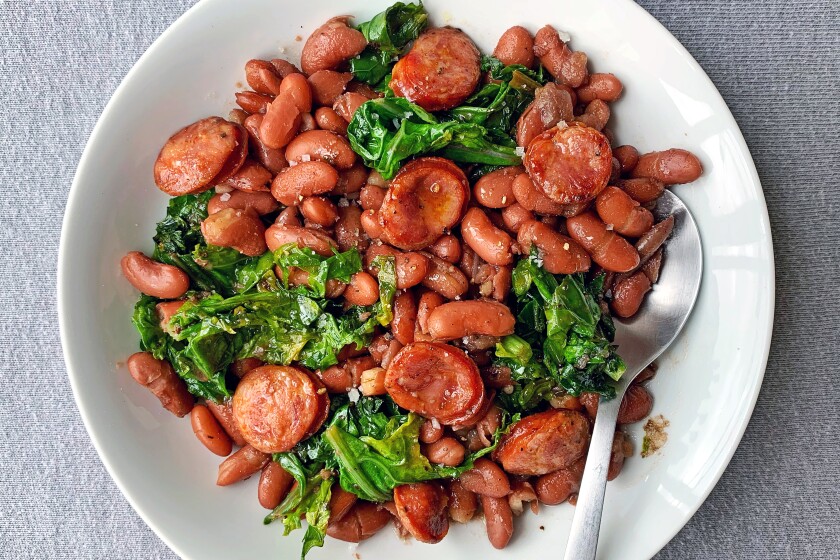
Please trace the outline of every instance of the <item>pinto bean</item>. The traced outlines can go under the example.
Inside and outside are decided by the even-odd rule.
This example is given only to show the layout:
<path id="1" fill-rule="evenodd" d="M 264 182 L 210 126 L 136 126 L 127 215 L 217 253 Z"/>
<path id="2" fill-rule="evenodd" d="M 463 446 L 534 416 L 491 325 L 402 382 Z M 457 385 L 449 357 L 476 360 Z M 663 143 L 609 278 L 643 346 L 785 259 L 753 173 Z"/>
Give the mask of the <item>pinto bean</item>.
<path id="1" fill-rule="evenodd" d="M 528 221 L 520 227 L 517 239 L 524 253 L 529 253 L 532 245 L 536 245 L 546 270 L 554 274 L 570 274 L 588 270 L 591 265 L 590 257 L 583 248 L 574 240 L 556 232 L 546 225 L 537 221 Z"/>
<path id="2" fill-rule="evenodd" d="M 307 112 L 305 113 L 301 113 L 301 121 L 300 132 L 304 132 L 312 130 L 316 130 L 319 128 L 315 120 L 313 115 Z"/>
<path id="3" fill-rule="evenodd" d="M 344 136 L 347 132 L 347 122 L 337 113 L 331 107 L 320 107 L 315 112 L 315 121 L 320 128 Z"/>
<path id="4" fill-rule="evenodd" d="M 280 89 L 283 77 L 278 73 L 277 69 L 271 62 L 257 59 L 253 59 L 246 62 L 245 69 L 246 81 L 251 88 L 257 93 L 266 95 L 275 96 Z"/>
<path id="5" fill-rule="evenodd" d="M 465 294 L 469 288 L 469 282 L 466 277 L 457 267 L 433 255 L 424 252 L 420 254 L 428 258 L 428 270 L 425 276 L 422 280 L 422 284 L 426 287 L 437 292 L 448 299 L 455 299 Z"/>
<path id="6" fill-rule="evenodd" d="M 452 479 L 448 485 L 448 491 L 449 499 L 448 504 L 449 516 L 455 521 L 459 523 L 466 523 L 472 519 L 477 508 L 478 502 L 476 494 L 465 489 L 457 479 Z"/>
<path id="7" fill-rule="evenodd" d="M 515 319 L 509 308 L 505 305 L 494 301 L 471 300 L 446 303 L 435 308 L 429 315 L 427 321 L 427 328 L 430 335 L 437 340 L 454 340 L 473 335 L 485 335 L 493 337 L 500 337 L 512 334 L 514 329 Z"/>
<path id="8" fill-rule="evenodd" d="M 428 29 L 415 40 L 409 52 L 400 58 L 392 70 L 391 88 L 396 96 L 403 97 L 429 111 L 447 110 L 459 105 L 471 95 L 478 84 L 480 76 L 480 53 L 469 37 L 461 31 L 450 27 Z"/>
<path id="9" fill-rule="evenodd" d="M 515 178 L 512 184 L 512 187 L 515 198 L 520 207 L 530 212 L 535 212 L 544 215 L 563 215 L 565 211 L 566 206 L 553 201 L 535 187 L 528 174 L 522 173 Z"/>
<path id="10" fill-rule="evenodd" d="M 300 204 L 300 212 L 306 220 L 324 228 L 328 228 L 334 225 L 338 219 L 338 209 L 330 200 L 324 197 L 311 196 L 305 198 Z"/>
<path id="11" fill-rule="evenodd" d="M 171 365 L 165 360 L 157 360 L 150 352 L 138 352 L 130 356 L 127 360 L 127 367 L 132 377 L 136 382 L 145 387 L 160 400 L 162 406 L 169 411 L 179 417 L 183 417 L 190 412 L 194 404 L 193 396 L 189 392 L 185 383 L 175 372 Z"/>
<path id="12" fill-rule="evenodd" d="M 425 446 L 424 453 L 431 463 L 453 467 L 460 465 L 463 461 L 466 454 L 465 448 L 454 437 L 444 437 L 436 441 Z"/>
<path id="13" fill-rule="evenodd" d="M 367 184 L 361 188 L 359 202 L 364 210 L 379 210 L 384 200 L 388 189 L 369 184 Z"/>
<path id="14" fill-rule="evenodd" d="M 512 65 L 520 65 L 530 68 L 534 62 L 534 55 L 533 51 L 534 41 L 532 36 L 524 27 L 518 26 L 513 26 L 504 32 L 500 38 L 493 52 L 493 56 L 507 66 Z"/>
<path id="15" fill-rule="evenodd" d="M 655 284 L 658 280 L 663 256 L 663 251 L 661 247 L 645 262 L 642 265 L 640 269 L 647 277 L 651 284 Z"/>
<path id="16" fill-rule="evenodd" d="M 272 102 L 274 98 L 270 95 L 266 95 L 250 91 L 246 91 L 242 92 L 237 92 L 235 95 L 237 105 L 238 105 L 249 114 L 260 113 L 265 113 L 268 107 Z"/>
<path id="17" fill-rule="evenodd" d="M 319 377 L 330 393 L 345 393 L 353 387 L 357 387 L 361 384 L 363 372 L 376 366 L 376 362 L 372 356 L 360 356 L 362 357 L 348 359 L 343 363 L 332 366 L 320 372 Z"/>
<path id="18" fill-rule="evenodd" d="M 504 208 L 513 205 L 516 201 L 513 191 L 513 182 L 516 177 L 524 172 L 523 168 L 519 166 L 512 166 L 493 171 L 481 177 L 474 185 L 473 194 L 478 203 L 488 208 Z"/>
<path id="19" fill-rule="evenodd" d="M 270 148 L 264 144 L 260 137 L 260 129 L 265 116 L 261 114 L 255 114 L 247 117 L 243 123 L 243 125 L 248 134 L 250 145 L 255 156 L 261 165 L 262 165 L 272 173 L 277 173 L 289 166 L 282 150 Z"/>
<path id="20" fill-rule="evenodd" d="M 391 330 L 395 337 L 401 344 L 406 345 L 414 341 L 414 336 L 417 319 L 417 307 L 414 296 L 411 291 L 404 291 L 397 296 L 394 300 L 393 309 L 393 319 L 391 325 Z"/>
<path id="21" fill-rule="evenodd" d="M 236 108 L 230 111 L 228 116 L 228 120 L 239 125 L 243 125 L 245 120 L 249 115 L 249 114 L 241 109 Z"/>
<path id="22" fill-rule="evenodd" d="M 267 248 L 265 234 L 266 230 L 256 211 L 251 207 L 242 209 L 227 208 L 208 216 L 201 224 L 201 230 L 207 244 L 225 247 L 230 247 L 248 256 L 258 256 L 263 254 Z"/>
<path id="23" fill-rule="evenodd" d="M 274 149 L 280 149 L 287 145 L 298 132 L 301 125 L 301 112 L 295 103 L 294 99 L 288 94 L 276 97 L 267 108 L 259 129 L 259 136 L 265 146 Z"/>
<path id="24" fill-rule="evenodd" d="M 266 453 L 261 452 L 249 445 L 246 445 L 225 459 L 219 466 L 217 480 L 217 486 L 226 486 L 246 479 L 258 472 L 267 464 L 271 457 Z"/>
<path id="25" fill-rule="evenodd" d="M 180 300 L 166 301 L 156 304 L 155 309 L 161 329 L 169 334 L 175 336 L 181 331 L 180 327 L 169 324 L 172 318 L 187 301 L 181 298 Z"/>
<path id="26" fill-rule="evenodd" d="M 312 109 L 312 91 L 308 81 L 301 73 L 293 73 L 288 75 L 283 79 L 280 89 L 277 94 L 278 98 L 284 97 L 290 100 L 300 113 L 310 113 Z"/>
<path id="27" fill-rule="evenodd" d="M 597 99 L 606 102 L 614 102 L 619 98 L 623 90 L 623 86 L 621 82 L 615 75 L 608 73 L 591 73 L 589 77 L 588 83 L 578 87 L 576 91 L 579 102 L 584 103 L 589 103 Z"/>
<path id="28" fill-rule="evenodd" d="M 343 93 L 345 88 L 352 78 L 352 74 L 348 72 L 338 72 L 330 70 L 319 70 L 308 77 L 309 84 L 311 88 L 315 102 L 324 107 L 331 108 L 337 97 Z M 344 122 L 345 127 L 346 129 L 346 122 Z"/>
<path id="29" fill-rule="evenodd" d="M 611 111 L 607 103 L 599 99 L 595 99 L 587 104 L 583 113 L 575 118 L 575 121 L 582 123 L 598 131 L 602 131 L 605 127 L 611 116 Z"/>
<path id="30" fill-rule="evenodd" d="M 437 482 L 421 482 L 423 483 L 410 484 L 397 486 L 394 490 L 394 501 L 398 518 L 403 526 L 419 541 L 427 543 L 436 543 L 441 541 L 448 532 L 449 526 L 447 511 L 447 494 Z"/>
<path id="31" fill-rule="evenodd" d="M 366 306 L 373 305 L 379 298 L 379 286 L 376 279 L 368 273 L 362 271 L 353 275 L 344 293 L 344 298 L 346 302 L 352 305 Z"/>
<path id="32" fill-rule="evenodd" d="M 363 371 L 361 376 L 360 389 L 361 393 L 366 396 L 374 396 L 386 394 L 385 384 L 385 378 L 386 370 L 382 367 L 375 367 Z"/>
<path id="33" fill-rule="evenodd" d="M 477 207 L 472 207 L 466 213 L 461 224 L 461 234 L 464 240 L 482 259 L 491 264 L 498 265 L 507 265 L 512 263 L 513 257 L 511 246 L 513 241 L 509 235 L 502 230 L 494 226 L 485 213 Z"/>
<path id="34" fill-rule="evenodd" d="M 636 243 L 636 248 L 639 253 L 641 259 L 644 261 L 650 258 L 654 253 L 660 249 L 672 232 L 676 218 L 672 215 L 653 225 Z"/>
<path id="35" fill-rule="evenodd" d="M 444 430 L 441 424 L 434 420 L 430 420 L 426 419 L 421 426 L 419 434 L 419 440 L 424 443 L 430 444 L 440 440 L 443 436 Z"/>
<path id="36" fill-rule="evenodd" d="M 174 266 L 155 261 L 138 251 L 131 251 L 121 259 L 121 270 L 126 279 L 139 291 L 144 294 L 163 299 L 178 299 L 189 289 L 189 276 L 182 270 Z"/>
<path id="37" fill-rule="evenodd" d="M 329 505 L 330 517 L 330 521 L 334 523 L 339 521 L 344 518 L 358 500 L 356 495 L 343 489 L 339 484 L 333 484 L 331 491 L 331 495 Z"/>
<path id="38" fill-rule="evenodd" d="M 370 241 L 361 226 L 361 210 L 355 205 L 338 207 L 337 212 L 337 220 L 335 223 L 334 235 L 340 251 L 344 252 L 356 247 L 360 251 L 366 251 Z"/>
<path id="39" fill-rule="evenodd" d="M 541 476 L 536 480 L 535 489 L 537 496 L 542 503 L 549 505 L 556 505 L 568 500 L 571 496 L 579 491 L 585 465 L 585 458 L 582 458 L 567 467 Z"/>
<path id="40" fill-rule="evenodd" d="M 271 213 L 277 210 L 279 206 L 275 198 L 269 192 L 251 192 L 234 190 L 229 193 L 223 193 L 214 195 L 208 203 L 207 208 L 208 214 L 211 215 L 226 209 L 231 208 L 243 210 L 250 208 L 254 210 L 258 215 L 263 215 Z"/>
<path id="41" fill-rule="evenodd" d="M 252 193 L 265 192 L 269 191 L 273 176 L 272 172 L 256 161 L 250 160 L 246 160 L 237 172 L 219 185 L 216 187 L 230 187 L 237 190 Z"/>
<path id="42" fill-rule="evenodd" d="M 296 206 L 289 206 L 281 211 L 276 218 L 274 223 L 279 226 L 288 226 L 301 227 L 300 217 Z"/>
<path id="43" fill-rule="evenodd" d="M 511 489 L 508 477 L 504 470 L 492 461 L 483 457 L 476 460 L 473 468 L 461 474 L 458 479 L 460 483 L 465 489 L 482 496 L 489 496 L 497 498 L 502 498 L 506 496 L 510 493 Z"/>
<path id="44" fill-rule="evenodd" d="M 338 173 L 331 165 L 322 161 L 308 161 L 285 169 L 274 178 L 271 188 L 272 195 L 284 205 L 291 206 L 299 204 L 306 197 L 327 193 L 335 187 L 338 181 Z"/>
<path id="45" fill-rule="evenodd" d="M 534 214 L 525 208 L 520 203 L 516 203 L 507 207 L 502 210 L 502 218 L 507 231 L 513 234 L 517 234 L 519 230 L 524 223 L 535 219 Z"/>
<path id="46" fill-rule="evenodd" d="M 456 236 L 447 234 L 442 236 L 434 243 L 429 248 L 429 252 L 447 262 L 455 264 L 460 261 L 462 255 L 461 244 Z"/>
<path id="47" fill-rule="evenodd" d="M 482 495 L 481 500 L 488 537 L 494 548 L 498 549 L 502 549 L 506 547 L 513 533 L 513 514 L 509 503 L 506 498 L 498 498 Z"/>
<path id="48" fill-rule="evenodd" d="M 612 288 L 613 296 L 610 306 L 614 313 L 620 317 L 625 318 L 631 317 L 637 313 L 643 301 L 645 295 L 651 288 L 651 284 L 649 279 L 642 270 L 637 272 L 628 277 L 617 282 Z"/>
<path id="49" fill-rule="evenodd" d="M 414 250 L 426 248 L 461 220 L 470 195 L 469 183 L 463 171 L 451 161 L 436 157 L 423 157 L 412 161 L 401 168 L 392 181 L 379 211 L 385 239 L 394 246 L 404 250 Z"/>
<path id="50" fill-rule="evenodd" d="M 533 512 L 538 514 L 538 499 L 534 488 L 530 482 L 521 480 L 516 480 L 511 483 L 512 490 L 507 499 L 513 514 L 517 516 L 523 514 L 525 503 L 532 503 L 531 507 Z"/>
<path id="51" fill-rule="evenodd" d="M 327 527 L 327 535 L 333 538 L 354 543 L 360 542 L 369 538 L 385 526 L 392 518 L 390 513 L 382 505 L 364 501 L 359 501 L 350 508 L 349 512 L 337 519 L 331 517 Z"/>
<path id="52" fill-rule="evenodd" d="M 639 255 L 635 248 L 628 242 L 616 233 L 607 229 L 606 225 L 591 212 L 586 213 L 567 219 L 566 225 L 570 236 L 588 251 L 594 261 L 606 270 L 617 272 L 626 272 L 634 269 L 640 262 Z"/>
<path id="53" fill-rule="evenodd" d="M 638 161 L 632 172 L 633 178 L 646 177 L 655 179 L 667 186 L 677 184 L 694 182 L 702 173 L 702 164 L 696 156 L 687 150 L 673 148 L 668 150 L 647 153 L 639 157 Z"/>
<path id="54" fill-rule="evenodd" d="M 202 405 L 195 405 L 190 414 L 192 427 L 196 436 L 206 448 L 215 454 L 223 457 L 229 455 L 232 449 L 232 443 L 230 438 L 206 406 Z"/>
<path id="55" fill-rule="evenodd" d="M 610 145 L 606 137 L 594 128 L 573 122 L 564 128 L 555 127 L 538 136 L 528 144 L 523 162 L 530 178 L 536 187 L 554 202 L 565 205 L 583 203 L 593 199 L 606 187 L 612 171 L 612 157 Z M 528 207 L 517 195 L 518 202 Z"/>
<path id="56" fill-rule="evenodd" d="M 632 456 L 633 452 L 632 448 L 632 444 L 624 432 L 616 429 L 611 449 L 610 463 L 609 463 L 607 479 L 609 481 L 613 480 L 618 477 L 622 469 L 625 458 Z"/>
<path id="57" fill-rule="evenodd" d="M 278 463 L 270 460 L 263 468 L 258 485 L 258 499 L 261 506 L 269 510 L 273 510 L 278 506 L 289 491 L 295 479 Z"/>
<path id="58" fill-rule="evenodd" d="M 384 244 L 374 242 L 368 249 L 364 257 L 365 270 L 378 277 L 378 269 L 375 265 L 375 259 L 379 256 L 390 256 L 395 258 L 395 263 L 397 279 L 397 289 L 402 290 L 415 286 L 423 281 L 431 267 L 430 262 L 431 255 L 421 253 L 409 252 L 404 253 Z"/>
<path id="59" fill-rule="evenodd" d="M 239 430 L 233 415 L 232 404 L 231 399 L 220 403 L 215 403 L 211 401 L 206 401 L 206 406 L 214 416 L 219 423 L 230 437 L 234 444 L 238 446 L 244 446 L 246 443 Z"/>
<path id="60" fill-rule="evenodd" d="M 428 319 L 432 311 L 447 301 L 441 295 L 433 291 L 426 291 L 420 296 L 418 304 L 417 319 L 415 335 L 415 340 L 422 333 L 429 341 L 431 339 L 428 334 Z"/>
<path id="61" fill-rule="evenodd" d="M 634 200 L 622 190 L 616 187 L 608 187 L 597 196 L 595 204 L 596 211 L 604 223 L 612 226 L 613 230 L 622 235 L 633 237 L 639 237 L 652 227 L 654 219 L 650 211 L 640 206 L 638 202 Z"/>
<path id="62" fill-rule="evenodd" d="M 630 174 L 638 162 L 640 155 L 637 149 L 631 145 L 622 145 L 613 149 L 613 155 L 619 162 L 622 175 Z"/>
<path id="63" fill-rule="evenodd" d="M 566 84 L 576 89 L 585 82 L 588 76 L 587 63 L 587 56 L 581 52 L 572 52 L 566 44 L 561 39 L 558 32 L 551 25 L 546 25 L 537 32 L 534 38 L 534 53 L 550 73 L 554 76 L 558 83 Z"/>
<path id="64" fill-rule="evenodd" d="M 544 86 L 536 90 L 534 100 L 524 111 L 517 122 L 516 129 L 516 140 L 518 145 L 527 147 L 533 139 L 563 121 L 569 122 L 574 119 L 574 112 L 573 91 L 560 85 L 549 82 Z"/>
<path id="65" fill-rule="evenodd" d="M 653 404 L 653 398 L 650 392 L 643 386 L 634 383 L 629 386 L 622 400 L 617 420 L 618 424 L 627 424 L 639 422 L 650 414 Z"/>
<path id="66" fill-rule="evenodd" d="M 333 190 L 333 194 L 338 195 L 345 195 L 359 192 L 365 184 L 368 174 L 368 169 L 362 164 L 358 162 L 348 169 L 343 169 L 339 171 L 339 182 Z"/>
<path id="67" fill-rule="evenodd" d="M 344 62 L 357 55 L 367 46 L 367 41 L 362 33 L 348 26 L 349 16 L 340 16 L 331 19 L 314 31 L 304 44 L 301 54 L 301 67 L 307 75 L 311 75 L 320 70 L 334 70 Z"/>
<path id="68" fill-rule="evenodd" d="M 347 92 L 337 97 L 333 105 L 333 110 L 339 115 L 348 123 L 351 121 L 356 110 L 369 99 L 363 95 L 355 92 Z"/>
<path id="69" fill-rule="evenodd" d="M 300 69 L 290 62 L 284 59 L 280 58 L 270 59 L 270 62 L 274 68 L 277 74 L 281 79 L 293 73 L 301 73 Z"/>
<path id="70" fill-rule="evenodd" d="M 636 178 L 621 180 L 617 181 L 616 185 L 639 203 L 644 204 L 652 202 L 659 198 L 664 191 L 665 185 L 656 179 L 642 177 L 644 178 Z"/>
<path id="71" fill-rule="evenodd" d="M 245 358 L 235 360 L 231 363 L 230 372 L 240 379 L 252 370 L 265 364 L 257 358 Z"/>
<path id="72" fill-rule="evenodd" d="M 314 130 L 300 133 L 286 146 L 285 157 L 290 162 L 303 162 L 322 161 L 330 164 L 339 170 L 351 168 L 356 160 L 356 156 L 347 140 L 343 137 L 326 130 Z"/>

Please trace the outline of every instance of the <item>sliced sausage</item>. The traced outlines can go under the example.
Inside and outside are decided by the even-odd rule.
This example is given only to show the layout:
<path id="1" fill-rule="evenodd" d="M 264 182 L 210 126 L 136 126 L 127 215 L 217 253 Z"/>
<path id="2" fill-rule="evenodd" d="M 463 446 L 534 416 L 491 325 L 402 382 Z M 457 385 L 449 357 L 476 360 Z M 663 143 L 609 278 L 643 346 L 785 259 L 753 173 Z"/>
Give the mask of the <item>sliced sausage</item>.
<path id="1" fill-rule="evenodd" d="M 470 187 L 464 172 L 450 160 L 434 157 L 418 158 L 403 166 L 394 178 L 379 211 L 384 237 L 390 244 L 404 250 L 422 249 L 430 245 L 461 219 L 470 195 Z"/>
<path id="2" fill-rule="evenodd" d="M 267 365 L 253 370 L 240 381 L 233 398 L 233 409 L 237 424 L 245 440 L 256 449 L 268 453 L 288 451 L 313 430 L 313 426 L 322 415 L 323 398 L 328 398 L 324 390 L 320 396 L 314 380 L 306 373 L 293 367 Z"/>
<path id="3" fill-rule="evenodd" d="M 410 51 L 399 60 L 392 70 L 391 88 L 397 96 L 403 97 L 429 111 L 437 111 L 450 109 L 459 105 L 475 90 L 480 78 L 480 54 L 476 46 L 467 35 L 456 29 L 446 27 L 429 29 L 418 37 Z"/>
<path id="4" fill-rule="evenodd" d="M 525 417 L 513 425 L 501 440 L 493 455 L 508 473 L 528 476 L 545 474 L 568 466 L 583 456 L 586 451 L 590 438 L 589 423 L 586 417 L 579 412 L 566 409 L 557 409 L 538 413 Z"/>
<path id="5" fill-rule="evenodd" d="M 436 419 L 442 424 L 456 424 L 472 415 L 485 404 L 484 386 L 477 366 L 463 351 L 451 346 L 439 343 L 415 342 L 404 347 L 394 358 L 387 368 L 385 383 L 386 390 L 398 405 L 427 417 Z"/>
<path id="6" fill-rule="evenodd" d="M 161 150 L 154 165 L 154 177 L 156 185 L 164 192 L 172 196 L 198 193 L 207 190 L 216 184 L 221 183 L 237 172 L 244 162 L 248 152 L 248 135 L 243 127 L 219 117 L 209 117 L 187 126 L 175 133 L 166 143 Z"/>
<path id="7" fill-rule="evenodd" d="M 394 490 L 394 501 L 398 518 L 404 527 L 419 541 L 432 544 L 439 542 L 446 536 L 449 528 L 449 519 L 447 513 L 447 495 L 440 484 L 432 481 L 398 486 Z"/>
<path id="8" fill-rule="evenodd" d="M 593 128 L 577 123 L 572 123 L 568 126 L 553 128 L 538 136 L 528 145 L 524 159 L 524 164 L 533 183 L 547 196 L 554 201 L 561 204 L 576 204 L 592 200 L 607 186 L 612 170 L 612 155 L 609 142 L 605 136 Z"/>
<path id="9" fill-rule="evenodd" d="M 485 335 L 493 337 L 501 337 L 514 333 L 515 319 L 509 308 L 505 305 L 495 301 L 470 300 L 445 303 L 432 310 L 428 317 L 427 328 L 429 333 L 434 339 L 443 341 L 459 339 L 466 336 L 479 335 Z"/>

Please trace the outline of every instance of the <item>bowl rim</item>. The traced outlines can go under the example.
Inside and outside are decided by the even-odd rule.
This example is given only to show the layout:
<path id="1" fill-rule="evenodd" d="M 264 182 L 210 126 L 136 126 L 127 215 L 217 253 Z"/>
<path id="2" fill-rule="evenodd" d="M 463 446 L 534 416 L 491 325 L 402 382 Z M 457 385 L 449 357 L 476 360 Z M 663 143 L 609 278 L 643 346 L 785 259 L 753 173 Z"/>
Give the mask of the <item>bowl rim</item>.
<path id="1" fill-rule="evenodd" d="M 94 141 L 109 118 L 117 98 L 121 96 L 137 71 L 174 34 L 197 13 L 207 10 L 230 0 L 204 0 L 193 5 L 181 15 L 158 36 L 132 66 L 114 91 L 99 117 L 87 140 L 72 181 L 64 211 L 59 246 L 56 278 L 58 323 L 63 356 L 75 403 L 91 441 L 106 470 L 126 500 L 145 523 L 174 553 L 183 558 L 190 558 L 153 520 L 151 514 L 139 505 L 127 488 L 122 476 L 115 470 L 103 445 L 98 436 L 98 427 L 93 424 L 81 397 L 81 379 L 74 365 L 78 360 L 68 338 L 71 327 L 68 304 L 72 289 L 67 283 L 66 272 L 68 260 L 72 258 L 67 240 L 67 231 L 71 228 L 81 205 L 80 183 L 87 174 Z M 745 403 L 736 427 L 730 432 L 736 436 L 718 464 L 715 474 L 699 494 L 700 498 L 686 512 L 682 526 L 662 533 L 654 554 L 664 548 L 689 521 L 704 503 L 723 475 L 740 444 L 756 405 L 769 359 L 775 315 L 776 276 L 772 232 L 764 191 L 751 153 L 738 123 L 716 86 L 697 60 L 664 25 L 646 10 L 632 0 L 618 0 L 626 7 L 637 12 L 659 30 L 695 72 L 705 80 L 717 98 L 727 109 L 726 114 L 720 114 L 733 132 L 738 150 L 747 156 L 747 171 L 756 186 L 760 210 L 759 221 L 767 234 L 765 240 L 768 250 L 768 320 L 756 350 L 760 357 L 758 370 L 747 387 Z"/>

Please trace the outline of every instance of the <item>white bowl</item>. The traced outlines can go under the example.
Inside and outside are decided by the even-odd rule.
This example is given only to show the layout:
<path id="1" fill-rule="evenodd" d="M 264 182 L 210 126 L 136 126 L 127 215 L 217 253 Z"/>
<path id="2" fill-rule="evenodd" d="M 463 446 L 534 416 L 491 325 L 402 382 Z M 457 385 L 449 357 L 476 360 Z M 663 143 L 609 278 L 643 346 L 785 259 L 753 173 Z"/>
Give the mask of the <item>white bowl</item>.
<path id="1" fill-rule="evenodd" d="M 121 276 L 118 261 L 129 249 L 151 251 L 154 224 L 163 216 L 167 198 L 153 186 L 152 165 L 160 146 L 177 128 L 211 114 L 226 115 L 243 80 L 243 63 L 252 57 L 288 57 L 296 61 L 304 37 L 330 16 L 348 13 L 363 21 L 389 4 L 387 0 L 280 2 L 276 0 L 203 0 L 163 34 L 133 68 L 108 104 L 86 147 L 69 197 L 62 234 L 58 284 L 60 326 L 67 366 L 79 409 L 103 462 L 133 507 L 175 552 L 187 559 L 294 558 L 299 554 L 300 533 L 284 538 L 279 525 L 263 526 L 254 479 L 225 489 L 214 486 L 218 461 L 192 435 L 189 423 L 166 412 L 149 392 L 132 381 L 122 361 L 137 349 L 138 337 L 129 320 L 137 294 Z M 600 558 L 649 558 L 665 545 L 699 507 L 724 470 L 742 436 L 758 394 L 769 348 L 774 302 L 774 278 L 770 229 L 761 187 L 747 147 L 727 107 L 704 72 L 678 42 L 648 14 L 629 0 L 425 1 L 434 23 L 462 27 L 485 52 L 491 52 L 502 31 L 518 23 L 535 31 L 547 22 L 572 34 L 572 47 L 587 52 L 592 70 L 617 74 L 626 86 L 610 124 L 620 141 L 644 150 L 684 147 L 699 155 L 706 171 L 698 182 L 675 189 L 691 209 L 703 234 L 705 274 L 698 304 L 684 332 L 660 362 L 660 373 L 650 385 L 655 398 L 654 412 L 670 420 L 668 444 L 653 458 L 640 459 L 641 424 L 632 428 L 637 450 L 618 479 L 609 485 L 599 550 Z M 504 552 L 491 548 L 480 522 L 453 527 L 448 537 L 436 547 L 400 540 L 386 530 L 357 548 L 365 560 L 399 557 L 404 560 L 435 558 L 522 558 L 562 553 L 574 508 L 563 504 L 517 520 L 516 536 Z M 355 547 L 333 540 L 309 558 L 351 558 Z"/>

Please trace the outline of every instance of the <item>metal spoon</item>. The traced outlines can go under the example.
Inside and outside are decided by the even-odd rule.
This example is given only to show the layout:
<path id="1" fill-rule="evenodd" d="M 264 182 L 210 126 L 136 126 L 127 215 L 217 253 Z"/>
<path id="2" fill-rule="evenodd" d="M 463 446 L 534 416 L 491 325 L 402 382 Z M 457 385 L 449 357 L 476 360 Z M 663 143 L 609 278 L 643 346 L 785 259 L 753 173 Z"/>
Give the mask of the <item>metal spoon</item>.
<path id="1" fill-rule="evenodd" d="M 671 237 L 665 243 L 665 260 L 659 280 L 638 313 L 629 320 L 616 321 L 616 342 L 619 354 L 626 363 L 627 371 L 616 386 L 616 397 L 608 401 L 601 397 L 586 462 L 564 560 L 593 560 L 596 555 L 611 449 L 620 405 L 627 388 L 643 369 L 661 354 L 673 341 L 686 323 L 697 297 L 702 274 L 702 250 L 698 229 L 688 209 L 678 197 L 668 190 L 658 200 L 654 213 L 658 220 L 673 214 L 676 219 Z"/>

